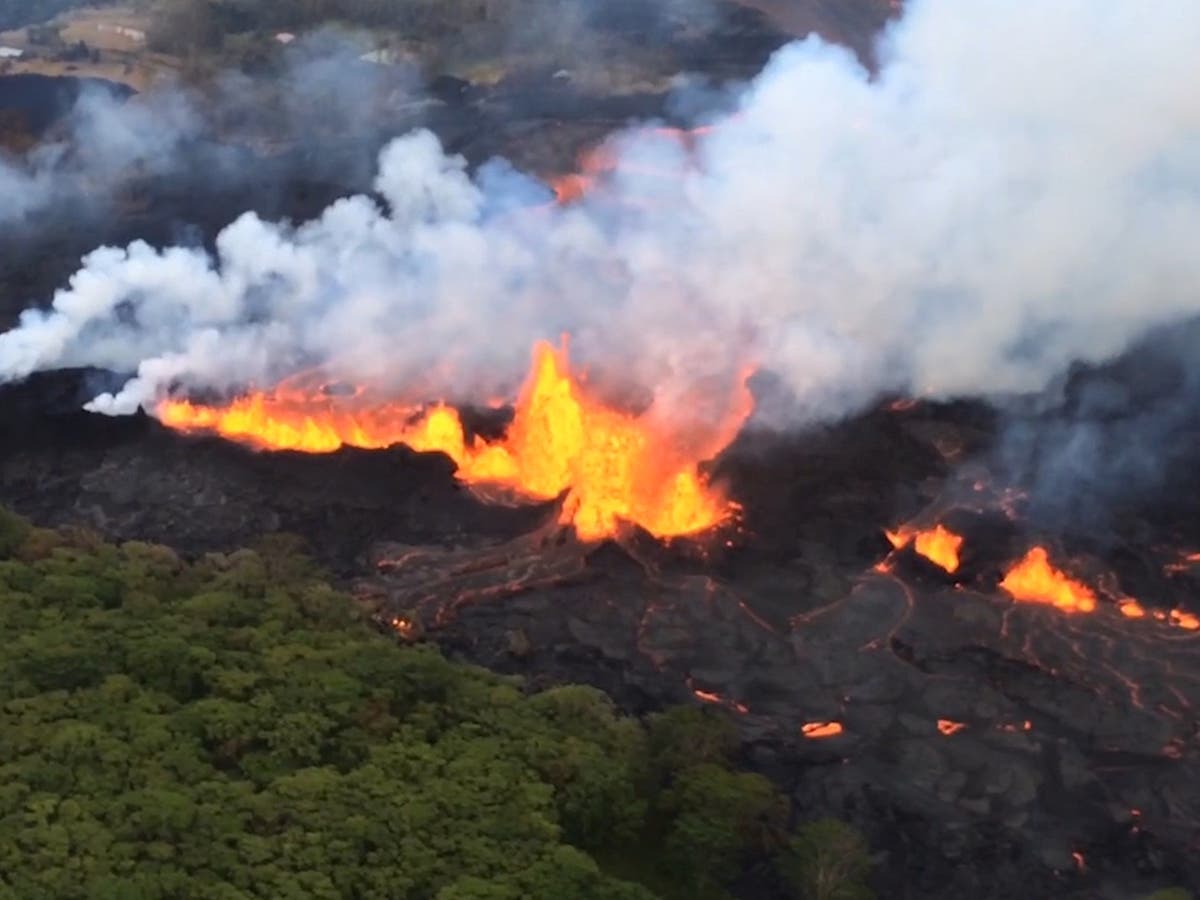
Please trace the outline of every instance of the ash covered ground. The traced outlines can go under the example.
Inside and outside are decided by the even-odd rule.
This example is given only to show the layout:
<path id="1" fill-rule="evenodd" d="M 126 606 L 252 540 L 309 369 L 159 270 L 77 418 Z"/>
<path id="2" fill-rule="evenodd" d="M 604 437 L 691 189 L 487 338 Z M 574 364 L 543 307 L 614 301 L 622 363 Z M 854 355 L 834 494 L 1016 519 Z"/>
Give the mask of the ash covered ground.
<path id="1" fill-rule="evenodd" d="M 1200 886 L 1199 634 L 1168 617 L 1199 613 L 1200 567 L 1187 558 L 1200 548 L 1196 397 L 1183 332 L 1151 341 L 1110 366 L 1077 369 L 1044 395 L 1010 402 L 887 403 L 835 424 L 780 434 L 752 424 L 713 464 L 713 475 L 744 508 L 737 524 L 705 540 L 660 542 L 635 529 L 598 544 L 579 543 L 558 521 L 557 504 L 493 505 L 456 481 L 449 459 L 399 448 L 318 455 L 257 452 L 217 438 L 177 435 L 145 415 L 111 418 L 83 413 L 81 404 L 114 384 L 114 374 L 90 369 L 48 372 L 0 389 L 0 501 L 44 524 L 84 524 L 117 539 L 150 539 L 196 554 L 228 548 L 272 531 L 295 532 L 398 640 L 432 640 L 461 657 L 544 684 L 568 680 L 596 684 L 634 713 L 681 701 L 723 705 L 741 728 L 745 761 L 788 788 L 805 814 L 835 813 L 861 826 L 878 852 L 881 895 L 889 897 L 1136 897 L 1168 885 Z M 179 170 L 131 177 L 112 205 L 52 204 L 21 227 L 0 230 L 0 327 L 65 281 L 83 254 L 99 243 L 205 241 L 243 209 L 301 220 L 365 183 L 363 164 L 389 134 L 424 124 L 474 164 L 499 154 L 543 175 L 570 171 L 580 152 L 629 119 L 671 116 L 665 94 L 606 98 L 532 80 L 489 91 L 445 83 L 446 100 L 380 121 L 377 139 L 303 143 L 268 158 L 246 150 L 239 177 L 204 186 L 181 175 L 226 152 L 216 142 L 188 144 Z M 1097 609 L 1082 615 L 1015 601 L 998 585 L 1005 571 L 1035 543 L 1097 592 Z M 894 549 L 883 533 L 906 523 L 943 524 L 963 537 L 961 566 L 950 574 L 907 548 Z M 760 23 L 733 56 L 751 72 L 784 36 Z M 842 21 L 830 31 L 861 49 L 863 24 Z M 1154 444 L 1153 466 L 1122 465 Z M 1133 620 L 1119 609 L 1134 597 L 1148 614 Z"/>

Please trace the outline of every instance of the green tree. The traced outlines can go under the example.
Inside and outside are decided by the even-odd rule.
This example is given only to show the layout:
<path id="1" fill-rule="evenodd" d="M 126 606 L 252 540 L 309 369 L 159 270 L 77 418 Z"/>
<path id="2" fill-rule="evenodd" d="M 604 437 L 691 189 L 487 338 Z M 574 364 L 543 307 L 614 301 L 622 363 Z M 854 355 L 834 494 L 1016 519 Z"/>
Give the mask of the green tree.
<path id="1" fill-rule="evenodd" d="M 778 857 L 777 864 L 785 881 L 805 900 L 870 900 L 875 896 L 866 883 L 871 866 L 866 845 L 861 835 L 851 827 L 837 820 L 826 819 L 803 825 L 790 841 L 787 851 Z"/>
<path id="2" fill-rule="evenodd" d="M 0 559 L 5 559 L 13 556 L 24 543 L 31 533 L 32 529 L 29 522 L 23 518 L 0 506 Z"/>
<path id="3" fill-rule="evenodd" d="M 324 583 L 294 541 L 276 538 L 249 549 L 187 562 L 168 548 L 136 542 L 113 547 L 83 529 L 44 531 L 0 512 L 10 558 L 0 560 L 0 900 L 90 900 L 94 898 L 377 898 L 642 900 L 720 896 L 727 882 L 780 847 L 787 803 L 763 778 L 732 770 L 733 735 L 726 721 L 707 712 L 674 709 L 643 723 L 620 714 L 606 695 L 592 688 L 566 686 L 530 695 L 520 681 L 448 661 L 432 645 L 400 646 L 372 626 L 349 599 Z M 784 862 L 812 881 L 808 844 L 797 844 Z"/>

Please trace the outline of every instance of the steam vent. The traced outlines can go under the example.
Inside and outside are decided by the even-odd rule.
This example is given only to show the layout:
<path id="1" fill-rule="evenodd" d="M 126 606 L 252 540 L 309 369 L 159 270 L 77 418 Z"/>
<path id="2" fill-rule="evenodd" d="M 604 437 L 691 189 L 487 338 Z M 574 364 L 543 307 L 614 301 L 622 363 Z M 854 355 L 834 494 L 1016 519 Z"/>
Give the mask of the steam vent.
<path id="1" fill-rule="evenodd" d="M 181 0 L 133 7 L 65 1 L 0 7 L 0 612 L 4 696 L 0 706 L 0 897 L 820 900 L 1150 900 L 1200 897 L 1200 91 L 1200 7 L 1193 1 L 1077 0 L 686 0 L 682 3 L 399 5 Z"/>

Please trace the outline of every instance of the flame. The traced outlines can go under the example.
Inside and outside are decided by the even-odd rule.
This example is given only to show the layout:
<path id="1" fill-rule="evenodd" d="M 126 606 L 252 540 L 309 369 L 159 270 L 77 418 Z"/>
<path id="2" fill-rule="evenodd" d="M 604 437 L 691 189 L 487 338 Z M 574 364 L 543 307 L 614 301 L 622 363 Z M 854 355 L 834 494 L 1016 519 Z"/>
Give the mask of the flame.
<path id="1" fill-rule="evenodd" d="M 940 733 L 947 736 L 953 735 L 963 730 L 967 727 L 965 723 L 958 722 L 951 720 L 939 719 L 937 723 L 937 727 Z"/>
<path id="2" fill-rule="evenodd" d="M 904 527 L 895 531 L 885 531 L 886 536 L 896 550 L 906 546 L 915 539 L 915 550 L 919 554 L 950 573 L 956 572 L 960 566 L 959 551 L 964 539 L 939 524 L 931 530 L 920 531 Z"/>
<path id="3" fill-rule="evenodd" d="M 1047 550 L 1039 545 L 1029 550 L 1025 557 L 1010 569 L 999 585 L 1019 601 L 1051 605 L 1066 612 L 1093 612 L 1096 606 L 1096 596 L 1088 587 L 1071 579 L 1062 572 L 1050 565 Z"/>
<path id="4" fill-rule="evenodd" d="M 567 351 L 543 342 L 535 346 L 531 371 L 517 403 L 514 419 L 504 439 L 491 443 L 466 436 L 459 413 L 441 404 L 422 412 L 401 404 L 377 401 L 361 390 L 347 397 L 293 382 L 271 392 L 254 392 L 220 408 L 171 399 L 162 402 L 154 412 L 166 426 L 183 431 L 209 431 L 265 449 L 331 452 L 344 445 L 373 449 L 403 444 L 419 452 L 443 452 L 457 464 L 459 478 L 468 484 L 500 485 L 536 499 L 551 499 L 568 491 L 563 514 L 582 540 L 596 540 L 615 533 L 621 521 L 634 522 L 660 538 L 698 533 L 728 520 L 737 507 L 706 481 L 697 464 L 716 455 L 732 441 L 754 406 L 743 379 L 722 422 L 707 435 L 679 435 L 649 417 L 639 417 L 606 407 L 585 394 L 569 370 Z"/>
<path id="5" fill-rule="evenodd" d="M 801 730 L 804 737 L 810 739 L 825 739 L 841 735 L 844 731 L 843 727 L 839 722 L 833 721 L 825 722 L 813 722 L 802 725 Z"/>

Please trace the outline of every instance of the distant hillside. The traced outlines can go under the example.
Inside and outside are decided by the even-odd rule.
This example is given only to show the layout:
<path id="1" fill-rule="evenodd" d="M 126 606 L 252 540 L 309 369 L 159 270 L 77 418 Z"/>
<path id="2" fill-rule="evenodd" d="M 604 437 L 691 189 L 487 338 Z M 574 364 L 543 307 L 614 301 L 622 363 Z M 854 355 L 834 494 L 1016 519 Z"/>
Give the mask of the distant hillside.
<path id="1" fill-rule="evenodd" d="M 64 11 L 89 5 L 85 0 L 0 0 L 0 31 L 10 30 L 47 21 Z"/>

